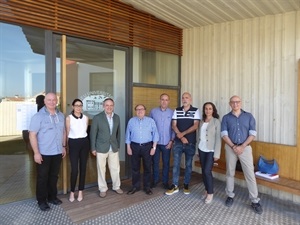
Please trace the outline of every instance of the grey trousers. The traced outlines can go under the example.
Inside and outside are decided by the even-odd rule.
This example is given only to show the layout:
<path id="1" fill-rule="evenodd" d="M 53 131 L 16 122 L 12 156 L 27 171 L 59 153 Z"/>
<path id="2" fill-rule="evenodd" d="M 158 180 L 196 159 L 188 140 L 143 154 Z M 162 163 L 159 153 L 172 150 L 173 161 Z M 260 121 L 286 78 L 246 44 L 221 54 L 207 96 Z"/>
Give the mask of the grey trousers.
<path id="1" fill-rule="evenodd" d="M 254 203 L 258 203 L 260 199 L 258 197 L 258 192 L 256 180 L 254 172 L 252 149 L 250 145 L 245 148 L 243 153 L 240 155 L 236 155 L 234 151 L 226 144 L 225 143 L 226 167 L 226 188 L 225 190 L 228 197 L 234 198 L 235 194 L 234 193 L 234 179 L 235 173 L 236 163 L 238 159 L 240 160 L 249 193 L 249 197 L 252 202 Z"/>

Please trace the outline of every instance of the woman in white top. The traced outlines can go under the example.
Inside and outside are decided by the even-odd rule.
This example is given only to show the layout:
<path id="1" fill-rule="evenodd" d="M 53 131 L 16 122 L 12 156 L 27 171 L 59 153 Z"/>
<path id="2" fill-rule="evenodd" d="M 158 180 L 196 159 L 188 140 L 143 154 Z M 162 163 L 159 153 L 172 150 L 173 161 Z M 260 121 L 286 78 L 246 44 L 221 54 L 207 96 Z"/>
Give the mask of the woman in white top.
<path id="1" fill-rule="evenodd" d="M 69 155 L 71 166 L 71 189 L 69 199 L 70 202 L 73 202 L 75 199 L 74 193 L 77 179 L 78 175 L 78 167 L 79 169 L 79 182 L 78 189 L 79 191 L 77 199 L 78 201 L 82 201 L 83 197 L 83 192 L 85 184 L 86 168 L 89 150 L 89 140 L 87 136 L 88 121 L 88 117 L 82 113 L 83 102 L 79 99 L 75 99 L 72 103 L 72 107 L 73 109 L 71 114 L 67 116 L 66 121 L 66 126 L 68 141 L 68 145 Z"/>
<path id="2" fill-rule="evenodd" d="M 202 119 L 200 123 L 200 139 L 198 149 L 202 171 L 202 175 L 203 181 L 205 188 L 205 192 L 202 199 L 205 199 L 205 203 L 208 204 L 212 202 L 213 196 L 213 181 L 212 170 L 214 161 L 217 161 L 220 157 L 221 144 L 220 127 L 219 114 L 218 116 L 217 110 L 214 104 L 210 102 L 206 102 L 203 106 L 202 114 Z"/>

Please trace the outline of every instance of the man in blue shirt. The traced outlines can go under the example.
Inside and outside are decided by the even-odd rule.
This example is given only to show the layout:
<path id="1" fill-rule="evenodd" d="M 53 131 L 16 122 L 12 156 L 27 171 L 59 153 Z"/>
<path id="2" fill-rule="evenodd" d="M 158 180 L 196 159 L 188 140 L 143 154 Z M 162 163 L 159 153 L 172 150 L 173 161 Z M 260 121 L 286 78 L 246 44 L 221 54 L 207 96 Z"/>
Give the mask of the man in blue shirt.
<path id="1" fill-rule="evenodd" d="M 172 119 L 172 128 L 176 135 L 174 144 L 173 149 L 173 183 L 169 190 L 166 191 L 165 195 L 171 195 L 179 191 L 178 185 L 180 170 L 181 157 L 184 152 L 185 155 L 185 165 L 184 186 L 183 190 L 184 194 L 190 194 L 189 185 L 190 180 L 192 171 L 192 164 L 196 149 L 196 131 L 198 128 L 200 120 L 200 116 L 199 109 L 194 107 L 191 104 L 192 100 L 191 93 L 185 92 L 182 96 L 182 102 L 183 106 L 175 109 Z"/>
<path id="2" fill-rule="evenodd" d="M 152 187 L 156 187 L 159 182 L 160 176 L 159 177 L 160 152 L 162 155 L 163 168 L 162 175 L 162 180 L 164 189 L 169 189 L 169 180 L 170 154 L 173 143 L 174 142 L 175 134 L 172 129 L 171 124 L 173 114 L 173 110 L 168 107 L 170 102 L 170 98 L 168 94 L 164 93 L 160 95 L 160 106 L 152 109 L 150 112 L 150 117 L 154 119 L 158 130 L 159 137 L 159 141 L 154 155 L 152 159 L 153 163 L 152 166 L 153 178 L 153 182 Z"/>
<path id="3" fill-rule="evenodd" d="M 236 164 L 238 159 L 240 160 L 241 164 L 245 177 L 249 193 L 250 198 L 252 203 L 251 205 L 255 212 L 259 214 L 263 212 L 262 208 L 259 202 L 257 185 L 255 176 L 254 171 L 252 149 L 250 144 L 256 136 L 256 122 L 254 118 L 251 113 L 246 112 L 241 109 L 241 100 L 239 96 L 232 96 L 229 103 L 232 111 L 225 115 L 222 120 L 221 127 L 221 136 L 225 142 L 226 168 L 226 189 L 227 198 L 225 204 L 227 207 L 231 207 L 233 203 L 234 193 L 234 180 Z"/>
<path id="4" fill-rule="evenodd" d="M 34 160 L 37 164 L 37 175 L 36 196 L 39 206 L 42 211 L 46 211 L 50 210 L 48 203 L 59 205 L 63 202 L 57 198 L 57 186 L 58 176 L 62 159 L 66 154 L 66 141 L 65 118 L 63 114 L 56 108 L 57 104 L 57 96 L 53 93 L 48 93 L 45 97 L 45 106 L 37 113 L 32 117 L 29 128 L 29 138 L 34 154 Z"/>
<path id="5" fill-rule="evenodd" d="M 129 120 L 126 131 L 126 135 L 127 153 L 131 156 L 132 170 L 132 189 L 127 192 L 127 194 L 134 194 L 135 192 L 140 190 L 141 183 L 140 182 L 140 173 L 141 159 L 143 162 L 143 183 L 146 194 L 151 195 L 152 191 L 150 187 L 151 171 L 151 163 L 152 157 L 155 153 L 157 143 L 159 139 L 157 128 L 155 122 L 152 118 L 145 116 L 146 109 L 144 105 L 139 104 L 135 107 L 136 115 L 138 115 Z"/>

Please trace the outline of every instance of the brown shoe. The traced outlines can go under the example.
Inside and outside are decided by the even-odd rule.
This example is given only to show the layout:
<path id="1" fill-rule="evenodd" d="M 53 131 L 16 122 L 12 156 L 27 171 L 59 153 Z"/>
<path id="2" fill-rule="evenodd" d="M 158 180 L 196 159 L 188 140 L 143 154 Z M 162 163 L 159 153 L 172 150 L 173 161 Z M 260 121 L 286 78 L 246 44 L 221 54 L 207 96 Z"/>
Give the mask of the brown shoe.
<path id="1" fill-rule="evenodd" d="M 100 196 L 101 198 L 105 198 L 106 196 L 106 192 L 100 192 Z"/>
<path id="2" fill-rule="evenodd" d="M 120 189 L 113 190 L 118 194 L 123 194 L 123 190 L 119 188 Z"/>

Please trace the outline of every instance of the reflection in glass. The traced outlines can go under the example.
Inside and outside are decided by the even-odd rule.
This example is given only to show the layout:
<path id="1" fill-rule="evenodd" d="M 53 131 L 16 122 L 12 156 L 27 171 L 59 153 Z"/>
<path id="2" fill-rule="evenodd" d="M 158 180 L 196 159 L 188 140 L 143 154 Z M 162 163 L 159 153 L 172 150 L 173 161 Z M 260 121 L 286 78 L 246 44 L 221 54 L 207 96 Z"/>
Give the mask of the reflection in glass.
<path id="1" fill-rule="evenodd" d="M 82 99 L 83 105 L 83 113 L 91 119 L 97 114 L 103 111 L 103 100 L 108 97 L 114 99 L 115 103 L 114 112 L 120 116 L 121 122 L 121 143 L 124 143 L 125 121 L 126 117 L 124 107 L 125 109 L 126 96 L 125 91 L 126 69 L 125 61 L 126 57 L 126 51 L 114 49 L 110 46 L 95 42 L 75 38 L 67 37 L 66 46 L 66 90 L 61 90 L 66 93 L 66 95 L 67 113 L 68 115 L 72 110 L 72 101 L 76 98 Z M 88 174 L 87 172 L 86 182 L 87 186 L 94 185 L 97 183 L 97 170 L 95 170 L 95 156 L 89 156 L 87 167 Z M 120 151 L 121 176 L 124 177 L 125 173 L 125 145 L 121 144 Z"/>
<path id="2" fill-rule="evenodd" d="M 1 173 L 0 178 L 1 182 L 0 189 L 1 194 L 0 198 L 0 202 L 4 204 L 9 202 L 16 201 L 33 197 L 35 192 L 35 164 L 33 161 L 33 154 L 29 141 L 27 127 L 30 120 L 30 116 L 37 111 L 36 101 L 36 97 L 45 92 L 45 67 L 44 44 L 44 31 L 36 28 L 28 27 L 23 27 L 2 23 L 0 23 L 0 121 L 0 169 Z"/>
<path id="3" fill-rule="evenodd" d="M 17 129 L 17 112 L 17 105 L 24 104 L 36 104 L 36 95 L 44 94 L 45 88 L 45 67 L 44 44 L 44 31 L 39 29 L 30 27 L 21 27 L 8 24 L 0 23 L 0 44 L 1 48 L 0 55 L 0 96 L 1 100 L 0 107 L 0 115 L 7 115 L 7 117 L 0 117 L 0 136 L 15 136 L 21 135 L 22 131 Z"/>
<path id="4" fill-rule="evenodd" d="M 177 86 L 179 78 L 179 56 L 167 53 L 142 49 L 134 47 L 133 52 L 133 81 L 137 83 L 155 84 L 162 85 Z"/>
<path id="5" fill-rule="evenodd" d="M 25 99 L 31 98 L 45 90 L 45 68 L 44 45 L 44 41 L 43 30 L 29 27 L 22 27 L 1 23 L 0 24 L 0 44 L 1 48 L 0 55 L 0 98 L 11 97 L 17 97 Z"/>

